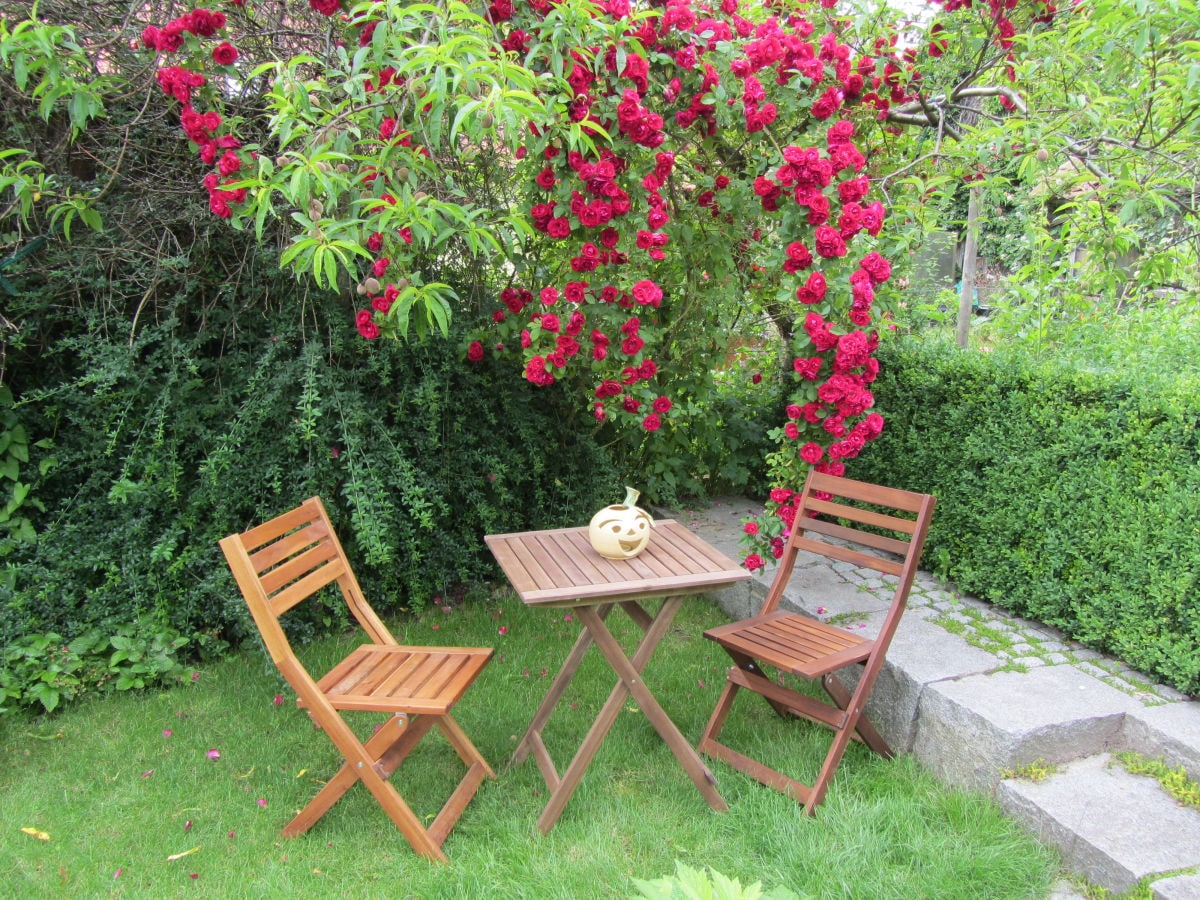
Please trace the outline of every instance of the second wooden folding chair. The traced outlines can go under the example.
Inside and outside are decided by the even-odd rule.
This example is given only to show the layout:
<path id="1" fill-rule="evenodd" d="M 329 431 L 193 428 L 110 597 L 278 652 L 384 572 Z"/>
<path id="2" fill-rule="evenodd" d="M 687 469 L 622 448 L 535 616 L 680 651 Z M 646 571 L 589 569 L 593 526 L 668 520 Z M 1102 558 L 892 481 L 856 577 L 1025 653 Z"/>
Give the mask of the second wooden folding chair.
<path id="1" fill-rule="evenodd" d="M 298 702 L 337 747 L 345 761 L 338 772 L 282 832 L 288 838 L 305 832 L 360 780 L 418 853 L 433 860 L 446 861 L 442 844 L 485 778 L 495 774 L 450 713 L 492 656 L 491 648 L 400 646 L 365 599 L 320 500 L 314 496 L 295 509 L 247 531 L 224 538 L 220 544 L 274 662 L 297 695 Z M 281 615 L 333 583 L 369 639 L 317 681 L 298 659 L 279 620 Z M 434 725 L 439 729 L 468 770 L 432 823 L 427 828 L 388 779 Z M 342 715 L 347 711 L 385 712 L 391 715 L 364 743 Z"/>
<path id="2" fill-rule="evenodd" d="M 720 759 L 769 786 L 791 795 L 810 813 L 822 802 L 850 740 L 856 737 L 889 759 L 893 752 L 863 714 L 903 611 L 918 566 L 935 501 L 932 496 L 811 472 L 797 504 L 797 514 L 774 579 L 758 616 L 709 630 L 704 635 L 720 644 L 734 660 L 725 685 L 698 747 L 700 752 Z M 878 634 L 872 639 L 779 607 L 799 553 L 809 553 L 888 575 L 895 584 L 891 600 Z M 742 688 L 761 696 L 781 715 L 802 717 L 831 728 L 834 737 L 814 782 L 809 786 L 719 742 L 734 699 Z M 780 674 L 820 682 L 832 703 L 817 699 L 779 682 Z M 860 667 L 853 690 L 839 679 L 837 671 Z"/>

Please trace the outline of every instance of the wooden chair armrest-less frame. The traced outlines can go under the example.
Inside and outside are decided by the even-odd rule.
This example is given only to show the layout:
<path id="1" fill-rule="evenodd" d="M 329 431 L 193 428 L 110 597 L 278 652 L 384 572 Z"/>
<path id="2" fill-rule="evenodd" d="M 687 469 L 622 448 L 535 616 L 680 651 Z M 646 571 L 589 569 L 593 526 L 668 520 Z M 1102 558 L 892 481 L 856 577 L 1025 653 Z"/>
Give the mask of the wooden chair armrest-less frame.
<path id="1" fill-rule="evenodd" d="M 410 844 L 421 855 L 440 862 L 447 859 L 441 846 L 485 778 L 495 774 L 450 713 L 493 655 L 490 648 L 400 646 L 367 602 L 319 498 L 313 497 L 294 509 L 247 531 L 224 538 L 219 542 L 273 662 L 298 696 L 298 702 L 335 745 L 346 761 L 335 775 L 282 832 L 287 838 L 304 833 L 356 783 L 362 782 Z M 279 618 L 327 586 L 335 583 L 355 620 L 369 639 L 322 677 L 314 679 L 295 654 Z M 468 770 L 429 827 L 412 811 L 389 778 L 433 725 L 439 729 Z M 389 713 L 383 725 L 365 742 L 358 738 L 342 714 L 345 710 Z"/>
<path id="2" fill-rule="evenodd" d="M 823 800 L 850 740 L 855 736 L 887 759 L 893 752 L 863 714 L 866 705 L 907 602 L 935 505 L 934 497 L 812 471 L 797 503 L 797 513 L 769 592 L 757 616 L 706 631 L 704 636 L 719 643 L 733 660 L 725 686 L 699 744 L 699 752 L 718 758 L 762 783 L 792 796 L 810 815 Z M 896 586 L 878 636 L 868 638 L 778 607 L 801 551 L 890 575 Z M 772 769 L 718 741 L 736 695 L 743 689 L 759 695 L 783 717 L 802 717 L 832 729 L 834 738 L 812 786 Z M 820 682 L 832 703 L 822 702 L 768 677 L 771 671 Z M 853 691 L 839 679 L 837 672 L 861 666 Z"/>

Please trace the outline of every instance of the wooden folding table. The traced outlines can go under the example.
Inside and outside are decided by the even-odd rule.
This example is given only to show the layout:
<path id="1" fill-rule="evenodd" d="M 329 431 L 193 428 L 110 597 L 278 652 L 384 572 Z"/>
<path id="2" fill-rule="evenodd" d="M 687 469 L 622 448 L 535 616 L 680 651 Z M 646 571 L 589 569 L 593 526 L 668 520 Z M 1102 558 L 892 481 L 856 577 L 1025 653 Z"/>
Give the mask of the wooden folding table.
<path id="1" fill-rule="evenodd" d="M 716 789 L 714 776 L 656 700 L 640 676 L 686 596 L 749 579 L 749 572 L 674 520 L 657 521 L 647 548 L 632 560 L 610 560 L 593 551 L 584 527 L 486 536 L 486 542 L 525 605 L 575 609 L 584 627 L 513 755 L 514 764 L 533 754 L 552 797 L 537 822 L 543 834 L 553 827 L 622 708 L 630 694 L 713 809 L 724 812 L 728 807 Z M 565 772 L 560 777 L 542 739 L 543 730 L 593 642 L 620 678 Z M 619 607 L 645 632 L 632 655 L 627 656 L 604 622 L 614 606 Z M 663 597 L 658 613 L 649 614 L 642 602 Z"/>

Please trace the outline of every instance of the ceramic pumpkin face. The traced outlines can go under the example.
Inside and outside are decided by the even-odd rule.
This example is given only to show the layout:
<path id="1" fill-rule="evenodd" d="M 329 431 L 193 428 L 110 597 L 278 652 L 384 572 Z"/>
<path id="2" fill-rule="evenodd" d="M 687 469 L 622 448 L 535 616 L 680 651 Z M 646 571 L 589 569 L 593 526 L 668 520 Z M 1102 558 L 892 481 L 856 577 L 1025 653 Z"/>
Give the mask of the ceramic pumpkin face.
<path id="1" fill-rule="evenodd" d="M 610 559 L 630 559 L 642 552 L 649 542 L 653 521 L 649 514 L 635 505 L 640 492 L 628 486 L 624 503 L 607 506 L 596 513 L 589 524 L 588 534 L 591 545 L 600 555 Z"/>

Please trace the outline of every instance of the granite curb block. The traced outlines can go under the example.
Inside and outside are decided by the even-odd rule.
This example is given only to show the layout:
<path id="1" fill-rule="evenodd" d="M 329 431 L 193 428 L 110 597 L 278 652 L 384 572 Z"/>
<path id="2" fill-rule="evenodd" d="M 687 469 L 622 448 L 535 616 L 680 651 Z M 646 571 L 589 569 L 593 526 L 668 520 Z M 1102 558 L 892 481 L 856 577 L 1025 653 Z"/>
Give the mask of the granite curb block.
<path id="1" fill-rule="evenodd" d="M 1067 868 L 1086 874 L 1089 880 L 1112 891 L 1129 892 L 1143 879 L 1166 873 L 1200 866 L 1200 814 L 1174 803 L 1165 802 L 1163 793 L 1154 780 L 1130 774 L 1106 754 L 1075 761 L 1055 776 L 1040 783 L 1012 778 L 1002 782 L 995 796 L 1003 809 L 1048 843 L 1058 848 Z M 1186 892 L 1166 895 L 1195 898 L 1200 894 Z M 1188 882 L 1177 882 L 1173 890 L 1186 891 Z"/>

